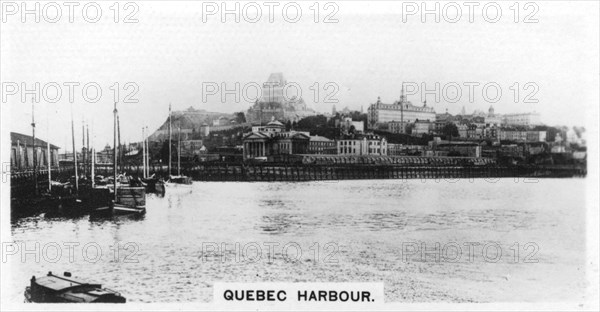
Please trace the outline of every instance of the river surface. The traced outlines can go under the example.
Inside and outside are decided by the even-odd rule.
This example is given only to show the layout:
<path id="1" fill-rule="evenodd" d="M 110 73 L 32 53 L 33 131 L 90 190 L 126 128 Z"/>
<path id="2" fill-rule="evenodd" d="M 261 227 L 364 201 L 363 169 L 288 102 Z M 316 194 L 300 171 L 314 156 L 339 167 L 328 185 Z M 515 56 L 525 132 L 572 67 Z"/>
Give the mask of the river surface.
<path id="1" fill-rule="evenodd" d="M 139 219 L 124 217 L 107 220 L 90 220 L 89 216 L 74 218 L 36 216 L 12 220 L 12 239 L 21 249 L 14 255 L 7 255 L 9 270 L 3 270 L 3 279 L 9 278 L 15 287 L 9 288 L 11 301 L 22 302 L 24 289 L 32 275 L 70 271 L 74 276 L 100 282 L 106 287 L 120 291 L 131 302 L 211 302 L 213 282 L 384 282 L 386 301 L 413 302 L 492 302 L 579 301 L 585 289 L 585 179 L 547 179 L 526 183 L 522 180 L 502 179 L 494 183 L 481 179 L 455 182 L 428 180 L 355 180 L 350 181 L 241 183 L 237 182 L 196 182 L 191 186 L 181 185 L 168 189 L 165 198 L 148 194 L 146 215 Z M 27 254 L 21 252 L 26 248 L 34 251 Z"/>

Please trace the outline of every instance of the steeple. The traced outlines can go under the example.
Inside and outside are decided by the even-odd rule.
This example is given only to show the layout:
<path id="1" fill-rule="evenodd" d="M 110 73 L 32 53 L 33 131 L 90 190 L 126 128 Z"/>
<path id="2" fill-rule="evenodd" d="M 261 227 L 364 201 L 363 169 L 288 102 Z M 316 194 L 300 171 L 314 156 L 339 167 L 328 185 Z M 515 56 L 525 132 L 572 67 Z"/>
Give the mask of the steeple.
<path id="1" fill-rule="evenodd" d="M 405 100 L 404 87 L 403 83 L 402 82 L 401 94 L 400 98 L 400 102 L 401 104 L 405 102 L 406 98 Z"/>

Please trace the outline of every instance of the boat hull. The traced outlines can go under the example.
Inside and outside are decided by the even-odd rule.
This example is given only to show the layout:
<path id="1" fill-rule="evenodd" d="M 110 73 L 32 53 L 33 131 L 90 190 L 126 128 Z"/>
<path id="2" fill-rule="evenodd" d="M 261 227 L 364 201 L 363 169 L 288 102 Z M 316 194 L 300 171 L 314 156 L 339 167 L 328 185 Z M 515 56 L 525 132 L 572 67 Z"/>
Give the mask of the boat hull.
<path id="1" fill-rule="evenodd" d="M 164 183 L 161 179 L 153 178 L 149 178 L 145 179 L 141 179 L 141 181 L 144 185 L 146 189 L 146 193 L 154 193 L 158 195 L 163 196 L 165 195 L 165 188 Z"/>
<path id="2" fill-rule="evenodd" d="M 145 187 L 140 187 L 122 186 L 117 188 L 117 198 L 116 203 L 124 206 L 135 207 L 145 207 L 146 203 L 146 191 Z"/>
<path id="3" fill-rule="evenodd" d="M 92 210 L 91 214 L 95 217 L 109 217 L 115 215 L 130 215 L 128 214 L 142 215 L 146 213 L 145 203 L 146 205 L 146 192 L 145 187 L 118 186 L 117 189 L 117 198 L 116 202 L 110 201 L 106 204 Z"/>
<path id="4" fill-rule="evenodd" d="M 178 176 L 176 177 L 171 177 L 171 179 L 169 181 L 170 183 L 177 184 L 191 185 L 192 183 L 192 179 L 191 177 L 183 176 Z"/>
<path id="5" fill-rule="evenodd" d="M 65 276 L 57 276 L 49 272 L 47 276 L 43 276 L 39 278 L 32 277 L 30 281 L 30 286 L 25 288 L 24 297 L 25 303 L 126 303 L 126 299 L 118 292 L 105 288 L 100 284 L 86 282 L 71 278 L 71 274 L 65 271 Z"/>

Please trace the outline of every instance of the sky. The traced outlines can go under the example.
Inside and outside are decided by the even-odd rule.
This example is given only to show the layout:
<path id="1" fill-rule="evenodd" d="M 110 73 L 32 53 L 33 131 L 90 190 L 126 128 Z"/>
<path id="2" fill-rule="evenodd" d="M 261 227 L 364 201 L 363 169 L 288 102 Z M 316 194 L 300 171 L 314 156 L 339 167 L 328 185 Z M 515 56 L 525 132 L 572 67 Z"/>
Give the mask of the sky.
<path id="1" fill-rule="evenodd" d="M 194 1 L 133 1 L 137 10 L 132 16 L 136 23 L 122 23 L 135 8 L 120 6 L 117 24 L 111 2 L 98 1 L 103 14 L 97 23 L 85 22 L 80 6 L 74 9 L 73 22 L 69 22 L 68 7 L 62 7 L 62 17 L 55 23 L 49 23 L 44 18 L 55 18 L 50 6 L 37 24 L 30 15 L 24 23 L 19 14 L 3 16 L 0 32 L 0 77 L 3 83 L 2 114 L 3 140 L 9 131 L 31 134 L 31 96 L 22 97 L 23 86 L 31 90 L 37 81 L 47 92 L 47 99 L 55 97 L 56 84 L 60 86 L 62 94 L 57 103 L 48 103 L 43 96 L 35 106 L 38 137 L 70 149 L 71 111 L 74 117 L 77 144 L 81 143 L 81 127 L 83 120 L 91 127 L 95 146 L 99 148 L 112 141 L 114 86 L 118 82 L 118 106 L 123 142 L 140 141 L 144 124 L 153 132 L 166 120 L 170 102 L 174 111 L 191 107 L 226 113 L 246 111 L 252 103 L 241 96 L 238 103 L 230 93 L 223 102 L 220 91 L 214 95 L 202 91 L 209 85 L 232 89 L 239 83 L 239 94 L 247 89 L 246 98 L 255 98 L 252 85 L 264 83 L 272 72 L 282 72 L 289 83 L 300 87 L 303 98 L 310 107 L 320 112 L 330 112 L 332 107 L 365 110 L 380 97 L 382 102 L 391 103 L 399 98 L 403 82 L 421 89 L 407 98 L 414 104 L 422 105 L 421 88 L 433 89 L 439 84 L 439 99 L 432 93 L 426 96 L 427 104 L 439 113 L 481 110 L 486 111 L 492 104 L 497 114 L 539 111 L 543 122 L 550 125 L 591 126 L 598 116 L 598 44 L 599 38 L 598 1 L 535 2 L 537 8 L 519 6 L 518 24 L 514 22 L 515 10 L 510 8 L 513 2 L 496 2 L 503 11 L 497 23 L 485 21 L 481 6 L 474 8 L 473 22 L 469 22 L 468 7 L 460 5 L 462 13 L 457 23 L 446 22 L 457 11 L 440 1 L 440 22 L 436 23 L 433 13 L 421 21 L 420 8 L 416 15 L 405 15 L 411 2 L 336 2 L 334 7 L 319 3 L 318 24 L 312 2 L 298 2 L 303 12 L 297 22 L 286 21 L 281 6 L 274 8 L 273 22 L 269 21 L 268 7 L 257 1 L 263 14 L 257 23 L 244 20 L 253 18 L 255 11 L 244 2 L 240 2 L 240 13 L 246 4 L 247 12 L 236 22 L 232 13 L 224 22 L 220 14 L 202 16 L 211 8 Z M 103 92 L 94 104 L 82 97 L 82 86 L 95 82 Z M 73 104 L 69 100 L 68 82 L 79 83 L 74 88 Z M 135 103 L 124 103 L 124 97 L 133 91 Z M 336 23 L 322 22 L 335 10 Z M 481 93 L 485 84 L 492 87 L 485 98 Z M 474 86 L 473 101 L 469 100 L 469 83 Z M 536 23 L 523 23 L 529 13 Z M 496 101 L 495 87 L 502 91 L 502 96 Z M 457 100 L 456 86 L 460 87 L 461 97 Z M 95 88 L 90 88 L 90 97 L 95 98 Z M 19 87 L 15 94 L 11 88 L 15 85 Z M 288 19 L 295 15 L 288 10 Z M 495 15 L 488 10 L 488 19 Z"/>

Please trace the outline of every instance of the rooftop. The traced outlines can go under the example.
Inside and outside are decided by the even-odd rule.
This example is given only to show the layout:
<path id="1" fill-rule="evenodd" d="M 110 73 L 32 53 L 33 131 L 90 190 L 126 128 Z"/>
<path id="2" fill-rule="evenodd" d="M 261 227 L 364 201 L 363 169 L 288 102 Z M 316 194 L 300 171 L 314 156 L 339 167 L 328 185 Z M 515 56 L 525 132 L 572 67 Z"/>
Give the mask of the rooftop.
<path id="1" fill-rule="evenodd" d="M 14 132 L 11 132 L 11 143 L 15 145 L 16 145 L 18 140 L 21 145 L 23 145 L 28 144 L 26 145 L 31 146 L 32 142 L 32 136 Z M 36 147 L 42 147 L 46 148 L 47 146 L 47 142 L 36 137 L 35 144 Z M 50 148 L 53 149 L 59 149 L 61 148 L 55 145 L 51 144 L 50 143 Z"/>
<path id="2" fill-rule="evenodd" d="M 310 140 L 312 141 L 316 141 L 327 142 L 334 141 L 332 140 L 322 136 L 314 135 L 316 136 L 310 136 Z"/>
<path id="3" fill-rule="evenodd" d="M 267 127 L 283 127 L 281 128 L 285 127 L 284 124 L 276 120 L 274 120 L 270 122 L 267 125 Z"/>

